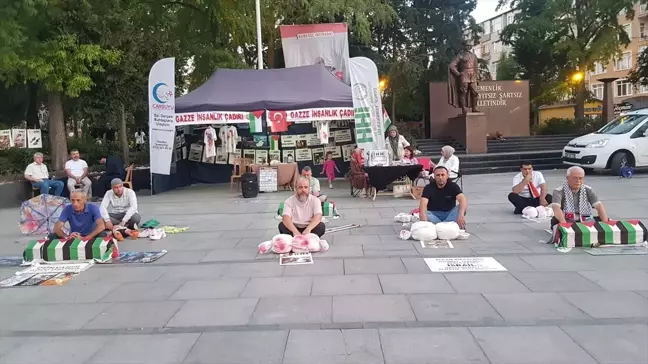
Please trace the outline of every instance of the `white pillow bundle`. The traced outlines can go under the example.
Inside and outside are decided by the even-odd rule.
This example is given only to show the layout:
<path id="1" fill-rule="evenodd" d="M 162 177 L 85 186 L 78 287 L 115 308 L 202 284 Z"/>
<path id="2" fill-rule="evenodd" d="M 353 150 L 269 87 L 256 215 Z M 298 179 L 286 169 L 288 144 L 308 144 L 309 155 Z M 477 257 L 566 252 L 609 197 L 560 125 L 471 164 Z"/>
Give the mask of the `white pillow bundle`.
<path id="1" fill-rule="evenodd" d="M 523 217 L 530 219 L 543 219 L 550 218 L 554 216 L 553 209 L 549 207 L 537 206 L 539 207 L 532 207 L 528 206 L 522 210 Z"/>
<path id="2" fill-rule="evenodd" d="M 454 240 L 458 238 L 461 232 L 461 230 L 456 222 L 441 222 L 436 224 L 436 228 L 437 236 L 439 240 Z"/>
<path id="3" fill-rule="evenodd" d="M 411 235 L 412 239 L 421 241 L 422 240 L 433 240 L 437 239 L 437 230 L 434 224 L 430 222 L 426 221 L 420 221 L 412 224 L 410 231 L 411 231 Z"/>
<path id="4" fill-rule="evenodd" d="M 329 249 L 329 245 L 325 240 L 321 240 L 316 234 L 311 233 L 307 235 L 301 235 L 294 238 L 292 236 L 285 234 L 278 234 L 270 241 L 263 242 L 258 245 L 258 252 L 261 254 L 265 254 L 271 251 L 278 254 L 282 254 L 291 252 L 300 253 L 326 251 Z"/>

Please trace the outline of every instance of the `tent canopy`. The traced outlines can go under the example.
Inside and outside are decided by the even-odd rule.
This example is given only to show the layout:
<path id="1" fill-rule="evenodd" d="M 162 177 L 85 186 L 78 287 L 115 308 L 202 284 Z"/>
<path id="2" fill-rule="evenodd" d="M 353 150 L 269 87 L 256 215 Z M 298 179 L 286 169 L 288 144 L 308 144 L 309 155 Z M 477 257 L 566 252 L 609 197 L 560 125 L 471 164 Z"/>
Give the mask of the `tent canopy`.
<path id="1" fill-rule="evenodd" d="M 316 108 L 353 107 L 351 88 L 337 78 L 326 69 L 324 65 L 316 65 L 279 69 L 254 70 L 250 69 L 219 69 L 202 85 L 188 94 L 177 99 L 175 107 L 176 113 L 219 111 L 228 111 L 249 112 L 261 110 L 279 110 L 283 111 Z"/>

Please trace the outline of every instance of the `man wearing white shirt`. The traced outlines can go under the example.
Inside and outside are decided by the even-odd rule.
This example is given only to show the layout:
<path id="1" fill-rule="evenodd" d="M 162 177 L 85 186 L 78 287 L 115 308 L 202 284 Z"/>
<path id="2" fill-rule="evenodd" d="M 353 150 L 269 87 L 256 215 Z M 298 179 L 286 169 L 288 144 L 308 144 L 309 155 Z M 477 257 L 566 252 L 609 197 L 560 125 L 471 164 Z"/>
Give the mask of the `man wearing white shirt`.
<path id="1" fill-rule="evenodd" d="M 521 172 L 516 175 L 513 180 L 512 192 L 508 195 L 508 199 L 515 206 L 514 214 L 522 214 L 522 210 L 526 207 L 548 206 L 552 201 L 552 196 L 547 193 L 547 187 L 546 182 L 541 172 L 537 171 L 533 171 L 532 163 L 527 161 L 523 161 L 520 168 Z"/>
<path id="2" fill-rule="evenodd" d="M 92 181 L 88 177 L 88 165 L 84 160 L 80 159 L 80 155 L 78 150 L 73 150 L 70 152 L 71 160 L 66 161 L 65 170 L 68 177 L 67 186 L 71 193 L 73 191 L 77 188 L 74 186 L 82 186 L 83 191 L 88 195 L 91 195 Z"/>
<path id="3" fill-rule="evenodd" d="M 107 230 L 111 230 L 116 226 L 122 226 L 131 229 L 136 229 L 136 225 L 142 220 L 137 211 L 138 207 L 137 198 L 135 193 L 132 189 L 124 188 L 122 179 L 116 178 L 111 181 L 111 190 L 107 191 L 100 206 L 100 213 L 104 221 Z"/>
<path id="4" fill-rule="evenodd" d="M 24 175 L 25 179 L 31 182 L 32 186 L 35 188 L 39 188 L 41 194 L 49 194 L 50 189 L 54 189 L 52 195 L 61 196 L 64 186 L 63 181 L 54 180 L 50 180 L 47 166 L 43 162 L 43 153 L 38 152 L 33 155 L 34 162 L 28 165 L 25 170 Z"/>

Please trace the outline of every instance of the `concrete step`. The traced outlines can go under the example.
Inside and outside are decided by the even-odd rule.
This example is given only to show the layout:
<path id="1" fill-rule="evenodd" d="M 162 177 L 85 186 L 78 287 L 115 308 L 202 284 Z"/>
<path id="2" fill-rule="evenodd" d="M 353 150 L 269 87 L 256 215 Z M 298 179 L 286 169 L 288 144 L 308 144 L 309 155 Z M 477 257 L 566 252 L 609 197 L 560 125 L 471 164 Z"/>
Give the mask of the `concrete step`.
<path id="1" fill-rule="evenodd" d="M 508 173 L 519 172 L 520 170 L 519 166 L 512 167 L 508 166 L 504 166 L 502 167 L 482 167 L 462 169 L 461 173 L 465 175 L 483 174 L 490 173 Z M 548 164 L 534 164 L 534 170 L 549 170 L 564 169 L 567 167 L 561 163 L 550 163 Z"/>

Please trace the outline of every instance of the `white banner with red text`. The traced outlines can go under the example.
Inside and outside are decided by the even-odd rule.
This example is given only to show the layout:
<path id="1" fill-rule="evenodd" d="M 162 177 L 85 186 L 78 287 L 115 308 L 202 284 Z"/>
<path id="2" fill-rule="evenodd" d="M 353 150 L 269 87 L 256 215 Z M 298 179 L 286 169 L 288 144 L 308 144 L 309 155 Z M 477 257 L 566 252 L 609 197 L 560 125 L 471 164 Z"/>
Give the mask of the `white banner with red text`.
<path id="1" fill-rule="evenodd" d="M 350 108 L 322 108 L 306 109 L 285 111 L 271 110 L 268 111 L 268 119 L 271 120 L 282 118 L 287 122 L 296 123 L 309 123 L 313 121 L 340 120 L 354 120 L 354 109 L 349 107 Z M 277 116 L 276 114 L 280 114 L 282 116 Z"/>

